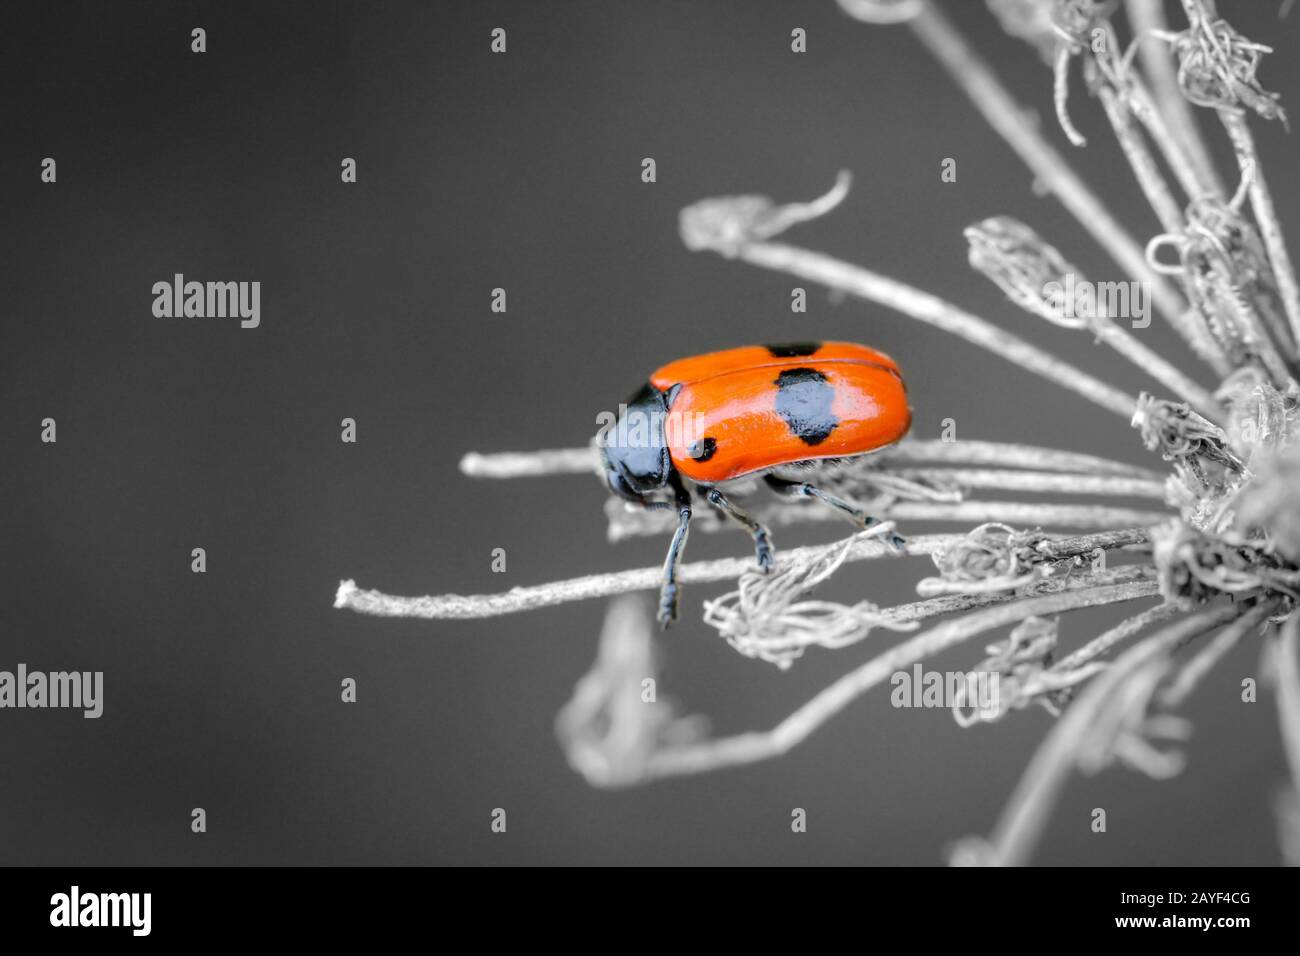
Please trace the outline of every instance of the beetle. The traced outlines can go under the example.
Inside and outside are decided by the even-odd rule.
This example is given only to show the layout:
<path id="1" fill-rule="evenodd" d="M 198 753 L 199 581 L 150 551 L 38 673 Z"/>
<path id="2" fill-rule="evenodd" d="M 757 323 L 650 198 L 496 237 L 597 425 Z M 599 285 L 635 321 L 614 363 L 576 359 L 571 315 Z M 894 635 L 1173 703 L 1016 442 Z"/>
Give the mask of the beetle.
<path id="1" fill-rule="evenodd" d="M 780 476 L 776 469 L 799 470 L 820 461 L 853 458 L 890 446 L 907 434 L 912 418 L 899 366 L 887 354 L 850 342 L 803 342 L 790 344 L 746 346 L 679 359 L 657 369 L 598 438 L 602 466 L 611 492 L 646 509 L 676 509 L 678 520 L 663 569 L 657 620 L 666 629 L 677 615 L 679 589 L 677 575 L 689 530 L 695 494 L 751 532 L 759 570 L 770 572 L 775 559 L 769 531 L 717 487 L 735 479 L 758 475 L 776 493 L 810 497 L 831 507 L 863 529 L 881 523 L 859 507 L 808 482 Z M 887 540 L 899 552 L 904 540 L 892 532 Z"/>

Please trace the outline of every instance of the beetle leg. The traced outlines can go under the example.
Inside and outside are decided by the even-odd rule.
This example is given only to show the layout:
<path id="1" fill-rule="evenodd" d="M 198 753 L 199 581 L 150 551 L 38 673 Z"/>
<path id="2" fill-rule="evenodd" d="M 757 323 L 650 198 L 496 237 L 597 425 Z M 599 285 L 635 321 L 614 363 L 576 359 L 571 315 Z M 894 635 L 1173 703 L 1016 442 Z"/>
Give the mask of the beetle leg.
<path id="1" fill-rule="evenodd" d="M 843 499 L 806 482 L 789 481 L 770 474 L 764 476 L 765 483 L 776 492 L 789 495 L 800 495 L 814 498 L 842 513 L 861 528 L 868 529 L 883 523 L 878 519 L 867 514 L 862 509 Z M 887 541 L 894 550 L 901 553 L 905 545 L 905 539 L 891 530 L 888 534 Z"/>
<path id="2" fill-rule="evenodd" d="M 730 500 L 715 488 L 709 488 L 706 496 L 709 503 L 749 530 L 754 542 L 757 563 L 761 572 L 766 573 L 773 568 L 775 560 L 769 532 L 767 528 Z"/>
<path id="3" fill-rule="evenodd" d="M 663 570 L 659 608 L 657 618 L 661 628 L 668 628 L 677 617 L 678 607 L 678 595 L 677 572 L 687 540 L 692 513 L 692 503 L 689 493 L 674 476 L 673 487 L 676 494 L 676 506 L 680 522 L 674 533 L 668 552 Z"/>

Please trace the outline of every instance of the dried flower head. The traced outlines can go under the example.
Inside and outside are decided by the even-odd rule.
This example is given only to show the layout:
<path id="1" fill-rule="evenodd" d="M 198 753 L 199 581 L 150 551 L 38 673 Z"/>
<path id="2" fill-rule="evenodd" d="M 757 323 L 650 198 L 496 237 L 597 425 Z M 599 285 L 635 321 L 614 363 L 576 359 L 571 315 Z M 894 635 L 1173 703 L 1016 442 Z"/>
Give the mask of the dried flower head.
<path id="1" fill-rule="evenodd" d="M 1172 46 L 1179 63 L 1178 82 L 1187 99 L 1198 106 L 1214 108 L 1248 108 L 1265 119 L 1281 119 L 1285 124 L 1285 114 L 1279 103 L 1280 95 L 1263 90 L 1256 76 L 1262 56 L 1273 48 L 1246 40 L 1225 20 L 1212 17 L 1200 1 L 1191 4 L 1192 18 L 1189 27 L 1182 32 L 1162 35 Z"/>
<path id="2" fill-rule="evenodd" d="M 1057 325 L 1069 328 L 1084 328 L 1088 323 L 1088 316 L 1080 317 L 1067 300 L 1067 284 L 1071 275 L 1077 281 L 1082 281 L 1082 274 L 1055 249 L 1028 226 L 1009 216 L 996 216 L 967 227 L 964 234 L 968 241 L 970 265 L 993 281 L 1016 305 Z"/>
<path id="3" fill-rule="evenodd" d="M 1252 483 L 1251 494 L 1244 496 L 1236 511 L 1237 528 L 1246 534 L 1261 533 L 1265 547 L 1293 566 L 1300 566 L 1300 445 L 1293 444 L 1279 451 L 1255 460 L 1256 477 Z"/>

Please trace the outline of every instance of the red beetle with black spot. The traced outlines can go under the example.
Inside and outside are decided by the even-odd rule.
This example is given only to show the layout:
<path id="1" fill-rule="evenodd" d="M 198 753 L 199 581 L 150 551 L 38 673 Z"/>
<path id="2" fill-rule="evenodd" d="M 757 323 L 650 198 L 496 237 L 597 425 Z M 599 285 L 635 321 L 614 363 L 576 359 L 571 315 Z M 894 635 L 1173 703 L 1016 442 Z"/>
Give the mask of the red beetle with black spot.
<path id="1" fill-rule="evenodd" d="M 748 528 L 754 538 L 758 567 L 767 572 L 775 560 L 768 530 L 722 493 L 716 484 L 756 474 L 779 493 L 811 496 L 834 508 L 864 529 L 879 523 L 856 506 L 805 481 L 791 481 L 771 473 L 775 468 L 864 455 L 897 442 L 910 428 L 911 414 L 899 367 L 889 356 L 861 345 L 843 342 L 809 343 L 743 347 L 676 360 L 658 369 L 625 407 L 616 424 L 600 436 L 602 457 L 610 489 L 625 499 L 650 508 L 677 508 L 679 521 L 665 565 L 659 612 L 660 623 L 665 627 L 677 616 L 677 573 L 691 519 L 692 487 L 714 506 Z M 674 505 L 657 499 L 664 489 L 673 493 Z M 904 540 L 891 533 L 889 540 L 900 551 Z"/>

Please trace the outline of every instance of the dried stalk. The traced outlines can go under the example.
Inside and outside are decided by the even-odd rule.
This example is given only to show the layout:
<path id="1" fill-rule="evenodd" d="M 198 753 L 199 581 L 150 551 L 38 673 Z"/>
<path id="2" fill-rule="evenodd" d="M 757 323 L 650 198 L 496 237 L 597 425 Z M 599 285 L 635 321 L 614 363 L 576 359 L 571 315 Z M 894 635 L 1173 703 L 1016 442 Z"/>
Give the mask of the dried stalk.
<path id="1" fill-rule="evenodd" d="M 1027 862 L 1068 775 L 1078 761 L 1080 750 L 1093 725 L 1130 678 L 1152 662 L 1193 638 L 1235 620 L 1234 628 L 1249 630 L 1265 620 L 1273 605 L 1264 602 L 1248 610 L 1239 605 L 1226 605 L 1191 616 L 1168 627 L 1129 649 L 1088 685 L 1052 729 L 1032 760 L 995 829 L 990 842 L 991 861 L 1001 865 L 1022 865 Z"/>
<path id="2" fill-rule="evenodd" d="M 952 442 L 908 438 L 896 446 L 876 452 L 876 459 L 882 462 L 934 463 L 1092 473 L 1098 475 L 1113 475 L 1149 481 L 1165 481 L 1166 475 L 1145 468 L 1081 453 L 1035 446 L 970 440 Z M 595 447 L 587 447 L 524 452 L 466 453 L 459 464 L 461 472 L 472 477 L 504 479 L 564 474 L 599 474 L 599 456 Z"/>
<path id="3" fill-rule="evenodd" d="M 588 447 L 532 451 L 513 453 L 497 453 L 485 454 L 470 452 L 464 455 L 459 464 L 460 471 L 467 476 L 487 478 L 513 478 L 534 477 L 557 474 L 599 474 L 599 456 L 595 447 Z"/>
<path id="4" fill-rule="evenodd" d="M 1234 648 L 1249 634 L 1248 630 L 1243 628 L 1226 628 L 1204 644 L 1191 659 L 1187 661 L 1171 682 L 1156 697 L 1161 707 L 1171 711 L 1180 708 L 1188 699 L 1204 677 Z"/>
<path id="5" fill-rule="evenodd" d="M 1098 88 L 1097 92 L 1111 126 L 1137 180 L 1165 232 L 1170 233 L 1181 232 L 1185 225 L 1181 203 L 1176 200 L 1147 144 L 1133 124 L 1129 107 L 1111 87 L 1103 83 Z"/>
<path id="6" fill-rule="evenodd" d="M 353 579 L 340 582 L 333 606 L 372 616 L 436 619 L 473 619 L 523 612 L 574 601 L 586 600 L 645 590 L 658 590 L 663 568 L 656 566 L 611 573 L 590 575 L 531 587 L 516 587 L 507 592 L 477 595 L 397 596 L 358 587 Z M 1148 540 L 1145 530 L 1136 528 L 1121 532 L 1054 539 L 1050 546 L 1055 556 L 1132 546 Z M 753 557 L 721 559 L 683 564 L 678 577 L 685 585 L 733 580 L 753 568 Z M 923 535 L 908 537 L 903 549 L 906 555 L 929 555 L 962 536 L 958 535 Z M 896 555 L 892 547 L 871 539 L 856 540 L 844 559 L 845 563 Z M 778 553 L 777 568 L 806 564 L 822 557 L 828 546 L 820 545 L 792 549 Z"/>
<path id="7" fill-rule="evenodd" d="M 1274 645 L 1274 660 L 1277 671 L 1277 688 L 1278 710 L 1284 748 L 1291 774 L 1293 788 L 1300 793 L 1300 615 L 1293 614 L 1279 633 Z"/>
<path id="8" fill-rule="evenodd" d="M 1289 323 L 1293 341 L 1300 344 L 1300 289 L 1268 185 L 1257 152 L 1254 139 L 1242 110 L 1231 108 L 1219 108 L 1218 115 L 1232 142 L 1243 176 L 1249 176 L 1249 193 L 1253 212 L 1270 259 L 1278 289 Z"/>
<path id="9" fill-rule="evenodd" d="M 752 265 L 788 274 L 881 304 L 978 345 L 1095 403 L 1117 415 L 1130 418 L 1136 405 L 1134 397 L 1090 375 L 1016 336 L 937 297 L 905 284 L 824 254 L 781 243 L 764 242 L 745 244 L 737 256 Z"/>
<path id="10" fill-rule="evenodd" d="M 1207 195 L 1222 199 L 1226 193 L 1191 107 L 1180 90 L 1173 61 L 1165 44 L 1151 35 L 1158 32 L 1167 32 L 1168 27 L 1164 12 L 1163 0 L 1127 0 L 1127 11 L 1134 35 L 1140 44 L 1139 53 L 1143 68 L 1151 83 L 1154 114 L 1164 118 L 1173 146 L 1165 151 L 1166 158 L 1180 156 L 1185 157 L 1197 189 L 1188 191 L 1190 196 Z"/>
<path id="11" fill-rule="evenodd" d="M 1127 107 L 1145 128 L 1148 134 L 1160 151 L 1161 156 L 1174 174 L 1186 196 L 1192 200 L 1225 198 L 1216 173 L 1210 180 L 1205 180 L 1203 171 L 1198 168 L 1194 159 L 1169 129 L 1162 114 L 1157 108 L 1148 89 L 1135 72 L 1129 72 L 1125 81 L 1128 97 Z"/>
<path id="12" fill-rule="evenodd" d="M 1154 570 L 1149 565 L 1130 565 L 1107 571 L 1088 573 L 1067 578 L 1048 579 L 1024 589 L 943 595 L 882 609 L 877 612 L 886 623 L 897 625 L 916 623 L 928 619 L 1006 603 L 1014 600 L 1112 585 L 1142 583 L 1150 580 Z"/>
<path id="13" fill-rule="evenodd" d="M 1169 520 L 1169 512 L 1089 505 L 970 500 L 954 503 L 924 501 L 860 502 L 869 512 L 874 510 L 878 517 L 903 521 L 951 521 L 967 523 L 1001 522 L 1020 526 L 1086 529 L 1106 529 L 1131 526 L 1154 526 Z M 774 528 L 809 522 L 843 524 L 843 518 L 814 502 L 796 499 L 773 498 L 753 505 L 749 510 L 756 518 Z M 616 543 L 629 537 L 666 534 L 675 526 L 671 514 L 628 507 L 613 501 L 606 510 L 610 520 L 609 540 Z M 736 530 L 738 525 L 704 511 L 693 520 L 692 527 L 701 531 Z"/>
<path id="14" fill-rule="evenodd" d="M 745 733 L 686 746 L 660 750 L 652 755 L 644 769 L 644 779 L 707 772 L 725 767 L 754 763 L 782 755 L 802 741 L 859 696 L 899 671 L 986 631 L 1036 615 L 1051 615 L 1086 607 L 1116 603 L 1152 596 L 1155 592 L 1147 581 L 1057 593 L 981 610 L 935 626 L 899 644 L 842 676 L 769 731 Z"/>
<path id="15" fill-rule="evenodd" d="M 1224 409 L 1213 395 L 1154 350 L 1117 324 L 1114 316 L 1100 313 L 1079 317 L 1067 310 L 1066 289 L 1072 276 L 1075 284 L 1086 282 L 1082 272 L 1030 227 L 1008 216 L 994 216 L 967 227 L 964 233 L 970 245 L 968 257 L 973 268 L 985 275 L 1007 294 L 1009 299 L 1026 311 L 1061 327 L 1087 331 L 1213 420 L 1225 421 Z M 1053 285 L 1061 289 L 1062 297 L 1049 296 L 1048 291 Z"/>
<path id="16" fill-rule="evenodd" d="M 662 567 L 652 567 L 589 575 L 543 585 L 515 588 L 503 593 L 462 596 L 453 594 L 434 596 L 408 597 L 388 595 L 378 591 L 359 589 L 353 580 L 341 581 L 333 606 L 375 616 L 444 619 L 482 618 L 533 610 L 558 604 L 659 588 L 662 578 Z M 686 563 L 679 570 L 679 579 L 685 584 L 709 583 L 724 580 L 733 580 L 754 566 L 752 556 Z M 905 546 L 905 554 L 926 556 L 957 535 L 923 535 L 910 537 Z M 893 553 L 893 549 L 872 539 L 855 543 L 845 560 L 849 562 L 883 557 Z M 778 553 L 778 567 L 791 563 L 812 561 L 821 554 L 825 546 L 808 546 Z"/>
<path id="17" fill-rule="evenodd" d="M 1145 629 L 1150 625 L 1178 614 L 1181 610 L 1176 604 L 1164 603 L 1144 611 L 1123 621 L 1090 641 L 1083 646 L 1063 658 L 1052 669 L 1063 672 L 1076 670 L 1106 654 L 1112 647 Z"/>
<path id="18" fill-rule="evenodd" d="M 1178 290 L 1153 271 L 1147 263 L 1143 245 L 1134 239 L 1069 165 L 1063 156 L 1046 141 L 1032 118 L 1003 85 L 985 61 L 975 53 L 933 3 L 927 3 L 909 23 L 917 36 L 953 77 L 988 122 L 1026 163 L 1042 186 L 1057 197 L 1130 278 L 1146 283 L 1161 314 L 1202 358 L 1222 368 L 1222 357 L 1204 351 L 1204 340 L 1186 316 L 1186 303 Z"/>
<path id="19" fill-rule="evenodd" d="M 971 440 L 948 441 L 925 439 L 910 439 L 877 454 L 881 461 L 918 463 L 935 462 L 947 465 L 965 465 L 1118 475 L 1164 481 L 1165 475 L 1146 468 L 1077 452 L 1035 446 Z"/>
<path id="20" fill-rule="evenodd" d="M 1126 477 L 1020 471 L 999 469 L 891 468 L 884 473 L 908 479 L 955 485 L 961 488 L 979 488 L 1040 493 L 1062 493 L 1084 495 L 1139 497 L 1163 500 L 1165 495 L 1165 484 L 1163 480 L 1142 479 Z"/>

